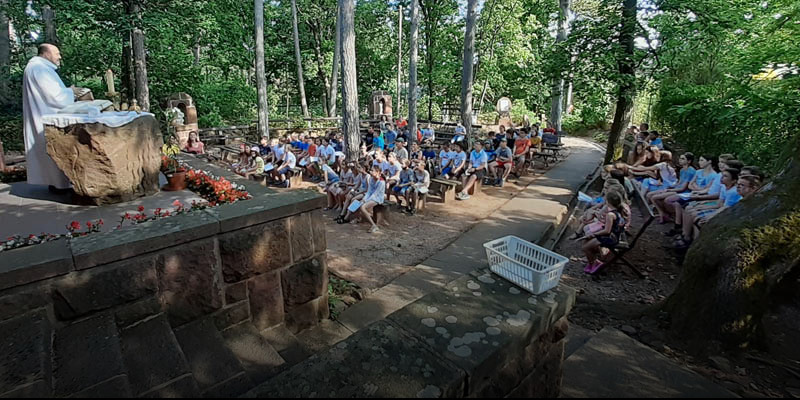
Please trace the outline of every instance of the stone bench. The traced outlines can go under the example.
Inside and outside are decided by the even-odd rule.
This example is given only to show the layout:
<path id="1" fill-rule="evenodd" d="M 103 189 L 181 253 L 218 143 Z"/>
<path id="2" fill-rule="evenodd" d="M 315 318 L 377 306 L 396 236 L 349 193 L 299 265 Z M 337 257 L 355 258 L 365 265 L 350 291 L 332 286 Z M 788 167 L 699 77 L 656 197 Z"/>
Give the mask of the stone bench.
<path id="1" fill-rule="evenodd" d="M 461 184 L 458 181 L 436 178 L 431 179 L 430 191 L 439 195 L 441 200 L 444 204 L 455 201 L 456 187 Z"/>

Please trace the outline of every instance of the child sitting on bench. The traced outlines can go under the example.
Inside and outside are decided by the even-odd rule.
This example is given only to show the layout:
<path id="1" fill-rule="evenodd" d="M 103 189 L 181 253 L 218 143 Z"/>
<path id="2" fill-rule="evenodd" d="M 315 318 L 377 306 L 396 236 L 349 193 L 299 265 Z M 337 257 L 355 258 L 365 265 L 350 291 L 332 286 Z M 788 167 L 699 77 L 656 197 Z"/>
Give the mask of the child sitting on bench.
<path id="1" fill-rule="evenodd" d="M 583 271 L 589 274 L 594 274 L 603 266 L 603 262 L 599 260 L 603 248 L 613 248 L 617 246 L 624 231 L 626 223 L 626 220 L 622 212 L 622 199 L 618 193 L 614 192 L 610 192 L 606 197 L 607 211 L 604 217 L 604 227 L 601 231 L 590 234 L 584 238 L 586 241 L 582 248 L 588 262 Z"/>
<path id="2" fill-rule="evenodd" d="M 413 172 L 414 177 L 413 179 L 414 183 L 411 187 L 412 194 L 411 197 L 411 203 L 407 211 L 410 215 L 414 215 L 418 206 L 421 197 L 426 196 L 428 192 L 430 184 L 430 173 L 425 168 L 424 162 L 419 161 L 414 164 Z"/>
<path id="3" fill-rule="evenodd" d="M 398 183 L 394 186 L 392 190 L 397 202 L 398 209 L 403 210 L 403 205 L 400 197 L 402 196 L 406 201 L 406 208 L 410 210 L 410 203 L 411 203 L 409 195 L 413 184 L 415 183 L 413 179 L 414 175 L 413 170 L 409 167 L 411 163 L 407 159 L 402 161 L 403 167 L 399 175 Z"/>
<path id="4" fill-rule="evenodd" d="M 277 179 L 279 187 L 290 188 L 290 181 L 288 177 L 296 165 L 296 157 L 289 144 L 285 144 L 283 148 L 283 156 L 281 160 L 280 167 L 273 168 L 274 177 Z"/>
<path id="5" fill-rule="evenodd" d="M 346 218 L 349 208 L 354 201 L 362 201 L 369 188 L 370 176 L 367 172 L 369 169 L 363 165 L 359 165 L 356 169 L 357 174 L 354 181 L 354 185 L 346 195 L 343 203 L 343 207 L 340 213 L 336 219 L 337 223 L 342 224 L 347 222 Z"/>
<path id="6" fill-rule="evenodd" d="M 483 149 L 483 144 L 479 141 L 475 141 L 473 150 L 470 155 L 470 167 L 465 173 L 462 184 L 463 187 L 461 192 L 456 195 L 456 199 L 461 200 L 467 200 L 471 197 L 468 193 L 476 183 L 483 179 L 486 173 L 486 169 L 488 164 L 488 157 L 486 153 Z"/>
<path id="7" fill-rule="evenodd" d="M 373 166 L 370 172 L 370 178 L 367 192 L 364 196 L 362 203 L 357 211 L 371 223 L 370 233 L 375 233 L 379 232 L 379 228 L 372 217 L 372 213 L 375 206 L 384 204 L 386 187 L 381 170 L 380 166 Z M 350 217 L 356 213 L 348 209 L 347 213 L 344 220 L 350 220 Z"/>
<path id="8" fill-rule="evenodd" d="M 455 151 L 451 150 L 452 163 L 450 167 L 443 176 L 444 179 L 459 179 L 466 169 L 467 154 L 464 150 L 461 143 L 456 143 L 458 144 L 453 145 Z"/>

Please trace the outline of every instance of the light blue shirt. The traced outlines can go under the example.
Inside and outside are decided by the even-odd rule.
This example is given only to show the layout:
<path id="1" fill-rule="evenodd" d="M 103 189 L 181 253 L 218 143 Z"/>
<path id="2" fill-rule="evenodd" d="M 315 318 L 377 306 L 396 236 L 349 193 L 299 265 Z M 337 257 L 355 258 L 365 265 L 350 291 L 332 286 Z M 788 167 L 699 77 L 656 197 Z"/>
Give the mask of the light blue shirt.
<path id="1" fill-rule="evenodd" d="M 735 185 L 728 190 L 723 184 L 720 191 L 720 199 L 724 201 L 724 206 L 729 207 L 733 206 L 741 200 L 742 196 L 738 193 L 736 185 Z"/>
<path id="2" fill-rule="evenodd" d="M 472 168 L 477 169 L 482 166 L 485 167 L 488 161 L 488 156 L 486 152 L 482 149 L 478 154 L 473 149 L 470 156 L 470 161 Z"/>
<path id="3" fill-rule="evenodd" d="M 687 182 L 691 182 L 694 178 L 697 172 L 694 168 L 690 166 L 690 167 L 682 169 L 680 173 L 680 176 L 678 184 L 679 186 L 682 184 Z"/>
<path id="4" fill-rule="evenodd" d="M 711 183 L 711 187 L 708 193 L 710 195 L 719 195 L 723 186 L 721 182 L 722 174 L 717 173 L 715 178 L 713 182 Z"/>
<path id="5" fill-rule="evenodd" d="M 658 147 L 661 150 L 663 150 L 664 146 L 663 147 L 663 142 L 661 138 L 656 138 L 650 142 L 650 145 Z"/>
<path id="6" fill-rule="evenodd" d="M 467 156 L 466 152 L 460 151 L 462 152 L 456 152 L 453 159 L 454 160 L 453 165 L 454 169 L 455 168 L 462 166 L 466 160 Z"/>

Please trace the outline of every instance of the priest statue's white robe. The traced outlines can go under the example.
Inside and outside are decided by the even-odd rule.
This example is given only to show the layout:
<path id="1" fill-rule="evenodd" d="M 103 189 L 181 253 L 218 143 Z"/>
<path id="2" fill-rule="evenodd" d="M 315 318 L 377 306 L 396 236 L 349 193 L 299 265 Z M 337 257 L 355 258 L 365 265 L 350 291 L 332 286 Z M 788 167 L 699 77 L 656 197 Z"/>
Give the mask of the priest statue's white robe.
<path id="1" fill-rule="evenodd" d="M 66 87 L 56 72 L 57 66 L 49 60 L 39 56 L 35 56 L 28 63 L 24 71 L 23 84 L 23 105 L 24 137 L 26 153 L 27 179 L 29 184 L 54 186 L 58 189 L 67 189 L 71 187 L 70 181 L 46 152 L 47 147 L 42 116 L 55 113 L 67 106 L 74 103 L 74 94 L 72 89 Z"/>

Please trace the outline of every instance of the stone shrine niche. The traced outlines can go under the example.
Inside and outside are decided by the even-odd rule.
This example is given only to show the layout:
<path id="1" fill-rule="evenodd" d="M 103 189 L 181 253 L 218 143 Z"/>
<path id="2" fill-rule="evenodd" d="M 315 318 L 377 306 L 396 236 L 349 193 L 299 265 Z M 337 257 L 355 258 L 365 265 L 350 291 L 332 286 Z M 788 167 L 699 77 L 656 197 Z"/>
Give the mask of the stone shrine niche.
<path id="1" fill-rule="evenodd" d="M 181 148 L 185 148 L 188 141 L 189 133 L 198 130 L 197 112 L 192 97 L 186 93 L 180 92 L 172 95 L 168 98 L 165 105 L 165 109 L 169 110 L 176 107 L 183 115 L 183 123 L 180 124 L 173 122 L 173 126 L 175 127 L 175 134 L 179 141 Z"/>
<path id="2" fill-rule="evenodd" d="M 502 125 L 507 128 L 512 125 L 512 120 L 510 114 L 512 107 L 512 103 L 510 99 L 506 97 L 503 97 L 498 100 L 496 107 L 496 112 L 498 113 L 496 125 Z"/>
<path id="3" fill-rule="evenodd" d="M 392 107 L 392 97 L 387 91 L 376 91 L 372 93 L 371 100 L 369 104 L 368 112 L 371 119 L 380 119 L 381 116 L 385 115 L 391 120 L 393 112 Z"/>

